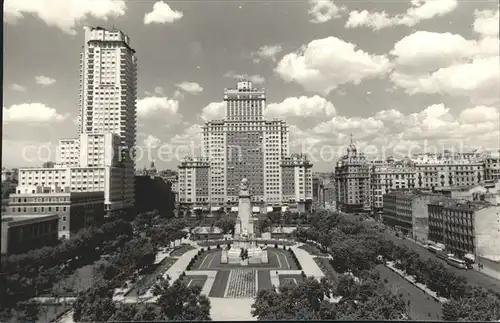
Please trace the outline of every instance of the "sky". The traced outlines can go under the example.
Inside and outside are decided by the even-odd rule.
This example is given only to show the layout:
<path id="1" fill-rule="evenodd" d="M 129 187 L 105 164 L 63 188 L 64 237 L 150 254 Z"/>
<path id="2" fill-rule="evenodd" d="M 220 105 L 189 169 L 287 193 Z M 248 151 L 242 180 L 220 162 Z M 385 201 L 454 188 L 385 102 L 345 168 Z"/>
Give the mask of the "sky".
<path id="1" fill-rule="evenodd" d="M 5 0 L 4 5 L 4 52 L 2 165 L 9 167 L 39 166 L 46 160 L 55 160 L 58 139 L 77 137 L 77 125 L 79 89 L 79 56 L 84 39 L 83 26 L 116 27 L 128 34 L 138 57 L 138 90 L 137 169 L 155 160 L 157 168 L 175 168 L 185 155 L 200 154 L 201 126 L 205 121 L 224 118 L 223 89 L 235 87 L 238 77 L 247 77 L 267 92 L 266 117 L 285 119 L 290 126 L 291 151 L 309 154 L 316 171 L 331 171 L 349 143 L 351 136 L 358 149 L 370 158 L 401 157 L 415 153 L 447 149 L 464 150 L 498 150 L 500 146 L 500 118 L 499 14 L 497 1 L 414 0 L 402 1 L 255 0 L 251 1 L 215 0 L 190 1 L 34 0 Z"/>

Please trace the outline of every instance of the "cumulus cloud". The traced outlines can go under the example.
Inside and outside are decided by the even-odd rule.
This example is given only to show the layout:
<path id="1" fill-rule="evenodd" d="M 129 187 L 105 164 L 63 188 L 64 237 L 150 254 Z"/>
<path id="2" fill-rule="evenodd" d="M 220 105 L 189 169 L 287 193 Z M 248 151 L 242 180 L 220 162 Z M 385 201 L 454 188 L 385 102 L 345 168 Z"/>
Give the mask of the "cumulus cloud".
<path id="1" fill-rule="evenodd" d="M 52 78 L 45 76 L 36 76 L 35 79 L 36 83 L 43 86 L 48 86 L 53 84 L 57 82 L 56 81 L 54 78 Z"/>
<path id="2" fill-rule="evenodd" d="M 182 18 L 183 14 L 182 12 L 173 10 L 168 4 L 162 1 L 159 1 L 154 4 L 153 9 L 151 12 L 145 14 L 144 19 L 144 24 L 150 24 L 157 23 L 159 24 L 172 23 Z"/>
<path id="3" fill-rule="evenodd" d="M 3 107 L 3 117 L 4 123 L 17 122 L 59 122 L 64 121 L 67 117 L 67 115 L 62 115 L 57 112 L 56 109 L 49 107 L 42 103 L 22 103 L 24 104 L 12 105 L 9 107 Z"/>
<path id="4" fill-rule="evenodd" d="M 137 112 L 139 117 L 143 117 L 145 118 L 157 116 L 159 114 L 163 114 L 167 116 L 172 116 L 177 114 L 179 106 L 179 102 L 176 100 L 170 99 L 167 97 L 152 96 L 143 98 L 137 101 Z"/>
<path id="5" fill-rule="evenodd" d="M 463 149 L 467 151 L 481 146 L 487 149 L 497 148 L 500 144 L 500 120 L 498 108 L 487 106 L 472 106 L 454 113 L 442 103 L 431 105 L 416 113 L 404 114 L 396 110 L 382 110 L 369 117 L 348 117 L 336 115 L 324 121 L 310 127 L 305 127 L 303 123 L 290 126 L 290 135 L 291 151 L 309 153 L 312 160 L 318 165 L 325 167 L 329 163 L 319 157 L 327 151 L 331 156 L 330 162 L 343 155 L 351 133 L 359 149 L 363 150 L 369 148 L 376 157 L 387 157 L 396 153 L 401 157 L 412 153 L 408 150 L 413 148 L 413 153 L 432 147 L 441 149 Z"/>
<path id="6" fill-rule="evenodd" d="M 312 17 L 310 21 L 313 23 L 318 24 L 324 23 L 336 18 L 341 18 L 341 12 L 345 11 L 345 7 L 339 7 L 335 4 L 333 0 L 309 0 L 310 8 L 308 12 Z"/>
<path id="7" fill-rule="evenodd" d="M 223 119 L 225 116 L 226 103 L 224 101 L 220 102 L 212 102 L 207 105 L 203 108 L 200 116 L 202 120 L 206 121 Z"/>
<path id="8" fill-rule="evenodd" d="M 336 112 L 334 105 L 325 99 L 317 95 L 310 97 L 303 96 L 299 97 L 289 97 L 279 103 L 272 103 L 267 105 L 264 111 L 265 115 L 270 118 L 283 118 L 292 117 L 309 118 L 313 117 L 317 119 L 323 116 L 330 117 L 334 116 Z"/>
<path id="9" fill-rule="evenodd" d="M 175 85 L 177 87 L 186 92 L 193 95 L 196 95 L 202 92 L 203 91 L 203 87 L 201 87 L 198 83 L 190 82 L 183 82 Z"/>
<path id="10" fill-rule="evenodd" d="M 466 96 L 476 104 L 495 104 L 499 99 L 500 84 L 498 39 L 489 36 L 478 40 L 468 40 L 459 35 L 448 33 L 439 33 L 418 31 L 397 41 L 390 53 L 394 58 L 394 70 L 389 79 L 398 87 L 403 89 L 410 95 L 418 93 L 444 94 L 455 96 Z"/>
<path id="11" fill-rule="evenodd" d="M 459 121 L 463 123 L 475 124 L 492 121 L 493 122 L 497 121 L 500 117 L 499 114 L 499 110 L 493 107 L 483 106 L 476 106 L 474 107 L 466 108 L 460 113 L 459 117 Z"/>
<path id="12" fill-rule="evenodd" d="M 307 90 L 327 95 L 341 84 L 358 84 L 365 79 L 382 76 L 389 72 L 391 65 L 389 59 L 384 55 L 371 54 L 356 48 L 355 44 L 349 43 L 335 37 L 328 37 L 328 38 L 313 40 L 306 46 L 296 53 L 290 53 L 284 56 L 275 68 L 275 72 L 286 82 L 294 82 L 300 84 Z"/>
<path id="13" fill-rule="evenodd" d="M 160 139 L 153 135 L 149 135 L 144 139 L 143 143 L 145 147 L 150 148 L 157 148 L 160 144 L 161 143 Z"/>
<path id="14" fill-rule="evenodd" d="M 21 20 L 27 15 L 34 15 L 47 24 L 47 25 L 56 27 L 69 34 L 76 35 L 75 27 L 86 20 L 91 17 L 95 19 L 107 21 L 109 17 L 119 17 L 125 15 L 126 9 L 125 1 L 121 0 L 59 0 L 42 1 L 36 0 L 24 0 L 22 1 L 10 0 L 4 2 L 4 22 L 14 24 Z"/>
<path id="15" fill-rule="evenodd" d="M 22 92 L 26 92 L 26 87 L 23 86 L 19 84 L 14 83 L 14 84 L 11 85 L 10 88 L 12 91 Z"/>
<path id="16" fill-rule="evenodd" d="M 367 10 L 359 11 L 356 10 L 349 13 L 349 17 L 345 25 L 346 28 L 368 27 L 374 30 L 378 30 L 394 26 L 405 26 L 412 27 L 419 23 L 420 21 L 432 19 L 436 17 L 443 16 L 455 10 L 458 4 L 458 0 L 442 0 L 438 1 L 434 0 L 412 0 L 410 8 L 408 8 L 405 14 L 393 16 L 388 15 L 385 11 L 379 12 L 368 12 Z"/>
<path id="17" fill-rule="evenodd" d="M 491 10 L 475 10 L 475 20 L 473 24 L 473 28 L 475 32 L 487 37 L 498 37 L 499 33 L 499 18 L 500 20 L 499 10 L 495 11 Z"/>
<path id="18" fill-rule="evenodd" d="M 260 84 L 265 83 L 265 79 L 263 76 L 259 75 L 254 75 L 242 74 L 236 73 L 232 71 L 228 71 L 224 76 L 225 77 L 237 79 L 246 79 L 256 84 Z"/>
<path id="19" fill-rule="evenodd" d="M 252 55 L 254 63 L 258 63 L 263 59 L 269 59 L 273 61 L 274 62 L 276 62 L 276 55 L 278 55 L 282 50 L 282 49 L 281 45 L 264 45 L 266 46 L 262 46 L 256 51 L 251 53 L 251 57 Z"/>

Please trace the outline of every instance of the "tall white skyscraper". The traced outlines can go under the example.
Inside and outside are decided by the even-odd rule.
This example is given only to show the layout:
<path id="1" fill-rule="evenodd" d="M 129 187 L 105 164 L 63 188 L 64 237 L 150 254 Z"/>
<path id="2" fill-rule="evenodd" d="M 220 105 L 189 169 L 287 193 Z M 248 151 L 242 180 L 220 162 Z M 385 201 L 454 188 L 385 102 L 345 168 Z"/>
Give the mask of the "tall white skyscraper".
<path id="1" fill-rule="evenodd" d="M 134 50 L 130 46 L 130 38 L 120 30 L 107 30 L 100 27 L 85 27 L 85 41 L 80 58 L 80 84 L 78 138 L 59 140 L 56 168 L 20 168 L 19 173 L 19 184 L 16 190 L 19 194 L 33 194 L 38 191 L 57 192 L 104 192 L 106 214 L 112 215 L 135 205 L 135 189 L 134 184 L 135 162 L 130 153 L 136 142 L 137 61 Z"/>
<path id="2" fill-rule="evenodd" d="M 131 151 L 136 143 L 136 110 L 137 88 L 137 59 L 135 55 L 135 50 L 130 47 L 130 38 L 120 30 L 109 30 L 99 27 L 85 27 L 85 41 L 80 59 L 80 97 L 79 130 L 80 134 L 110 133 L 117 134 L 119 138 L 120 165 L 123 169 L 123 177 L 122 182 L 123 186 L 122 199 L 123 207 L 134 206 L 134 185 L 135 163 L 131 155 Z"/>

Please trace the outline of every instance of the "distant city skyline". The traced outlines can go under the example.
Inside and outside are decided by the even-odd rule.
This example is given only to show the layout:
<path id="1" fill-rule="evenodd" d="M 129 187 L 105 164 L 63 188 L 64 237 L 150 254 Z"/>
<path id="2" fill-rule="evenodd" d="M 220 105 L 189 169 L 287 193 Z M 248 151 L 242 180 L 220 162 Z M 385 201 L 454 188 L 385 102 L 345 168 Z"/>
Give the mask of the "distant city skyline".
<path id="1" fill-rule="evenodd" d="M 188 143 L 201 148 L 201 126 L 205 121 L 222 117 L 225 109 L 221 89 L 232 86 L 237 78 L 246 77 L 267 91 L 268 102 L 264 115 L 284 119 L 290 126 L 290 152 L 312 152 L 314 171 L 332 171 L 335 161 L 344 154 L 352 132 L 358 150 L 387 150 L 386 157 L 395 155 L 395 150 L 405 152 L 411 147 L 462 148 L 467 151 L 482 147 L 488 150 L 500 148 L 498 6 L 496 2 L 460 2 L 452 0 L 421 2 L 419 8 L 409 2 L 379 2 L 358 4 L 349 1 L 255 2 L 231 1 L 150 2 L 99 1 L 97 7 L 93 4 L 83 4 L 68 14 L 72 2 L 52 0 L 49 14 L 35 1 L 24 1 L 23 5 L 7 0 L 4 12 L 4 93 L 3 165 L 7 167 L 41 166 L 45 160 L 28 160 L 22 156 L 23 147 L 38 147 L 55 152 L 58 139 L 75 137 L 78 112 L 79 72 L 78 67 L 84 25 L 121 29 L 131 37 L 131 46 L 138 51 L 138 128 L 137 145 L 145 149 L 150 148 L 154 157 L 161 145 L 173 147 Z M 175 169 L 180 160 L 156 160 L 156 167 Z M 137 160 L 137 169 L 149 164 L 149 160 Z M 319 159 L 321 151 L 328 157 Z"/>

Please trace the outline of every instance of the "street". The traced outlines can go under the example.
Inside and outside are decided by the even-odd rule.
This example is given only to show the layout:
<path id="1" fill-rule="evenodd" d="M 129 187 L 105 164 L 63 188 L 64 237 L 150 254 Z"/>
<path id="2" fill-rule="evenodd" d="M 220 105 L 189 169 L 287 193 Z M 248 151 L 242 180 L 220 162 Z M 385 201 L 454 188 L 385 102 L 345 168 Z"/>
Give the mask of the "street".
<path id="1" fill-rule="evenodd" d="M 464 270 L 453 267 L 448 265 L 445 261 L 438 258 L 432 253 L 423 247 L 415 243 L 410 240 L 404 239 L 399 238 L 387 231 L 384 231 L 383 234 L 386 239 L 393 241 L 397 245 L 401 246 L 404 245 L 418 253 L 422 259 L 426 260 L 430 258 L 440 260 L 447 268 L 447 269 L 456 274 L 463 276 L 467 279 L 468 283 L 472 284 L 492 290 L 500 294 L 500 281 L 479 272 L 475 270 Z"/>

